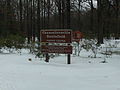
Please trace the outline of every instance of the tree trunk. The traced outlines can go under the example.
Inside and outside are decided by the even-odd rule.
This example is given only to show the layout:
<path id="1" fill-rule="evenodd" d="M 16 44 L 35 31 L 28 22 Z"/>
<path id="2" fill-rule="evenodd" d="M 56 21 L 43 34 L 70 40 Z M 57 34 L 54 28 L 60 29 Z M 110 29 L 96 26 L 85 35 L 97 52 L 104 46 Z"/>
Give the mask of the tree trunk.
<path id="1" fill-rule="evenodd" d="M 40 0 L 38 0 L 37 5 L 37 36 L 39 43 L 40 41 Z"/>
<path id="2" fill-rule="evenodd" d="M 66 7 L 67 17 L 67 29 L 70 29 L 70 25 L 71 27 L 70 22 L 70 0 L 67 0 L 66 4 L 67 8 Z M 71 59 L 71 55 L 69 53 L 67 56 L 68 59 L 67 64 L 71 64 L 71 60 L 69 59 Z M 70 45 L 69 43 L 68 45 Z"/>
<path id="3" fill-rule="evenodd" d="M 19 0 L 20 12 L 20 31 L 24 32 L 23 31 L 23 27 L 22 22 L 22 14 L 23 16 L 22 11 L 23 11 L 22 0 Z"/>
<path id="4" fill-rule="evenodd" d="M 97 31 L 98 35 L 98 44 L 102 44 L 103 42 L 103 24 L 102 11 L 103 7 L 102 9 L 102 1 L 101 0 L 97 0 L 98 10 L 98 33 Z"/>

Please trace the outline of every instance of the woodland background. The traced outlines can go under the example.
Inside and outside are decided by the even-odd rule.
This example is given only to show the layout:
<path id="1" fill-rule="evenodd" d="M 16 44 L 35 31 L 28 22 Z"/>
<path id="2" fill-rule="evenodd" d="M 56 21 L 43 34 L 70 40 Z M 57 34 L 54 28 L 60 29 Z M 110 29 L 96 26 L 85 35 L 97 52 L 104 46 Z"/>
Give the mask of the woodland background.
<path id="1" fill-rule="evenodd" d="M 103 42 L 103 38 L 106 38 L 115 37 L 117 40 L 120 36 L 120 0 L 0 0 L 0 38 L 10 38 L 13 34 L 12 38 L 17 35 L 17 37 L 19 36 L 23 38 L 27 38 L 29 44 L 32 40 L 34 43 L 36 36 L 39 41 L 40 39 L 40 30 L 45 29 L 67 29 L 78 30 L 82 32 L 83 33 L 83 37 L 88 38 L 95 38 L 97 39 L 99 44 Z"/>

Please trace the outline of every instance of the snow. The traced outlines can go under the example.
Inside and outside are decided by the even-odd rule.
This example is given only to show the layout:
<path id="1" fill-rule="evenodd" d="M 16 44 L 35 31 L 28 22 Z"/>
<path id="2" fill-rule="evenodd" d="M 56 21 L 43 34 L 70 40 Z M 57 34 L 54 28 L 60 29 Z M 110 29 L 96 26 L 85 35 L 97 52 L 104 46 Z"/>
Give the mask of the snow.
<path id="1" fill-rule="evenodd" d="M 67 59 L 66 55 L 62 55 L 51 59 L 49 63 L 44 62 L 44 61 L 37 58 L 35 58 L 35 56 L 31 54 L 30 54 L 23 50 L 21 55 L 19 54 L 12 54 L 6 53 L 0 54 L 0 90 L 120 90 L 120 55 L 113 54 L 110 58 L 106 58 L 107 63 L 102 63 L 100 62 L 104 60 L 104 56 L 101 56 L 96 58 L 92 58 L 88 57 L 89 53 L 89 52 L 82 51 L 80 55 L 81 56 L 73 56 L 71 57 L 72 61 L 72 64 L 69 65 L 65 63 L 67 63 Z M 28 61 L 29 58 L 33 59 L 31 60 L 33 61 Z"/>

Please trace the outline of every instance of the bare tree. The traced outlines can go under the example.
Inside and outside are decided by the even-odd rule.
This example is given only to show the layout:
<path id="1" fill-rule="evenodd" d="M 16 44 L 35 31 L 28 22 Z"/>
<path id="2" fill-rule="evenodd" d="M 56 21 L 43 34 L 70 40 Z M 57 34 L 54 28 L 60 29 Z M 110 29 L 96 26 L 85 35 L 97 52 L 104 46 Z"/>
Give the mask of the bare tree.
<path id="1" fill-rule="evenodd" d="M 98 14 L 98 33 L 97 31 L 98 35 L 98 44 L 104 43 L 103 42 L 103 19 L 102 12 L 103 8 L 102 4 L 102 0 L 97 0 Z"/>

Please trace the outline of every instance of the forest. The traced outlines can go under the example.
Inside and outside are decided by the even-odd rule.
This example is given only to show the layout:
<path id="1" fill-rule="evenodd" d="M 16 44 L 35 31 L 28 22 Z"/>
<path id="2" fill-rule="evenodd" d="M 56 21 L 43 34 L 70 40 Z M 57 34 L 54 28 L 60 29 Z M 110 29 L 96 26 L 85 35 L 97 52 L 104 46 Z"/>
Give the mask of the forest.
<path id="1" fill-rule="evenodd" d="M 0 36 L 1 40 L 5 38 L 14 38 L 18 37 L 17 41 L 22 39 L 19 38 L 27 38 L 28 44 L 32 41 L 34 42 L 36 38 L 36 36 L 39 41 L 40 39 L 40 30 L 45 29 L 72 29 L 73 31 L 78 30 L 82 32 L 84 38 L 95 38 L 97 39 L 99 44 L 103 42 L 103 38 L 106 38 L 115 37 L 117 40 L 120 36 L 120 0 L 0 0 Z M 6 42 L 8 42 L 7 39 Z"/>

